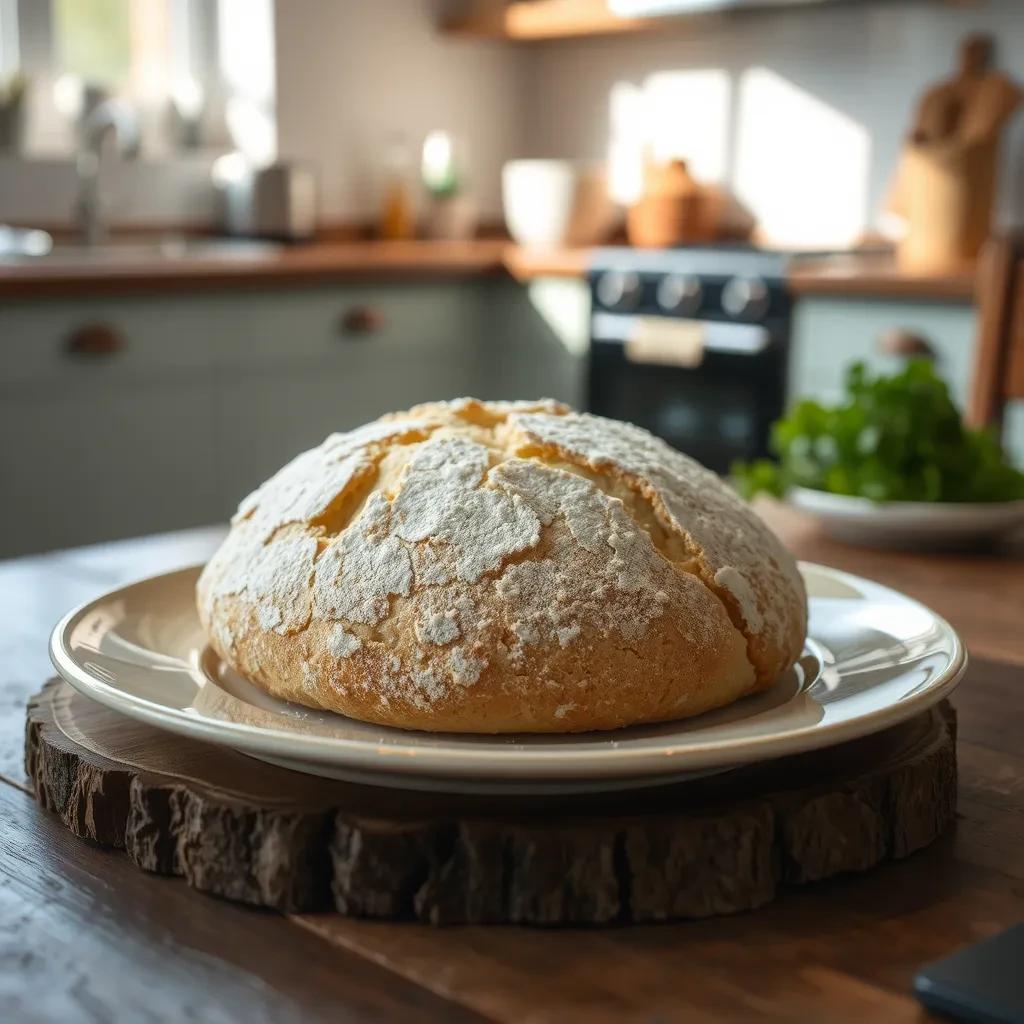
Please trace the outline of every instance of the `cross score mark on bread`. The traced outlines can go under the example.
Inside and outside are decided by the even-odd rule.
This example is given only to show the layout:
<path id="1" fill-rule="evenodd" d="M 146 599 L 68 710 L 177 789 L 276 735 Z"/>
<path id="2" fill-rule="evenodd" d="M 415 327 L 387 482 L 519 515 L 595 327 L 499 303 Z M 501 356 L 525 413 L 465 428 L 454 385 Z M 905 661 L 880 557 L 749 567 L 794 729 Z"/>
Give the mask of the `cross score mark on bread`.
<path id="1" fill-rule="evenodd" d="M 771 531 L 718 477 L 638 427 L 571 411 L 555 403 L 482 403 L 467 399 L 421 406 L 329 439 L 294 460 L 241 503 L 226 541 L 203 572 L 198 588 L 198 611 L 215 649 L 227 662 L 273 695 L 382 724 L 433 730 L 497 732 L 604 729 L 694 715 L 769 685 L 800 654 L 806 629 L 806 596 L 794 562 Z"/>

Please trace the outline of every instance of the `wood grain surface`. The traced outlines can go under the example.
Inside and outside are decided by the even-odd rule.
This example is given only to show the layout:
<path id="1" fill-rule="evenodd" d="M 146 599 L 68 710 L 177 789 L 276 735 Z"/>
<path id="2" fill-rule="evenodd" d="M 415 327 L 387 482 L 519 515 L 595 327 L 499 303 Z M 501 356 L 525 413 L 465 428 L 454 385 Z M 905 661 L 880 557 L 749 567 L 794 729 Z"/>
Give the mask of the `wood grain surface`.
<path id="1" fill-rule="evenodd" d="M 894 257 L 851 254 L 842 256 L 818 258 L 808 257 L 795 262 L 787 274 L 787 285 L 791 293 L 797 296 L 821 295 L 859 297 L 871 299 L 899 299 L 970 303 L 974 300 L 977 288 L 975 273 L 971 270 L 940 272 L 911 272 L 897 266 Z"/>
<path id="2" fill-rule="evenodd" d="M 373 280 L 425 280 L 443 278 L 478 278 L 504 274 L 503 254 L 508 243 L 498 239 L 478 239 L 466 241 L 387 241 L 315 242 L 286 245 L 257 255 L 247 254 L 240 258 L 214 257 L 197 252 L 172 259 L 155 254 L 149 258 L 27 262 L 0 267 L 0 296 L 19 297 L 78 294 L 115 294 L 129 292 L 203 291 Z"/>
<path id="3" fill-rule="evenodd" d="M 155 256 L 147 259 L 11 264 L 0 266 L 0 297 L 25 298 L 61 295 L 109 295 L 154 292 L 229 290 L 382 280 L 474 279 L 508 275 L 523 283 L 542 277 L 585 278 L 593 250 L 583 247 L 524 247 L 493 237 L 457 242 L 419 240 L 396 242 L 364 240 L 307 242 L 240 259 L 212 258 L 197 253 L 171 259 Z M 832 295 L 881 299 L 915 299 L 970 303 L 976 291 L 973 273 L 910 274 L 898 269 L 891 257 L 853 253 L 846 256 L 796 261 L 787 276 L 788 287 L 794 295 Z"/>
<path id="4" fill-rule="evenodd" d="M 332 950 L 307 932 L 289 927 L 278 917 L 223 902 L 213 902 L 183 885 L 145 876 L 125 859 L 83 842 L 66 831 L 55 816 L 40 813 L 28 795 L 9 786 L 0 786 L 0 987 L 4 1021 L 151 1021 L 155 1024 L 192 1020 L 205 1022 L 343 1020 L 472 1020 L 474 1015 L 439 999 L 421 986 L 405 983 L 359 956 Z"/>
<path id="5" fill-rule="evenodd" d="M 681 784 L 609 794 L 535 797 L 480 797 L 384 790 L 306 776 L 138 723 L 95 703 L 54 678 L 29 702 L 25 743 L 26 770 L 38 801 L 79 837 L 125 851 L 132 862 L 149 872 L 185 877 L 194 888 L 237 901 L 285 911 L 327 910 L 357 917 L 415 919 L 433 924 L 504 923 L 605 925 L 709 917 L 757 908 L 771 902 L 782 890 L 903 858 L 933 842 L 952 822 L 956 800 L 955 715 L 946 703 L 892 729 L 842 745 Z"/>
<path id="6" fill-rule="evenodd" d="M 956 828 L 923 851 L 870 873 L 815 883 L 758 912 L 696 922 L 595 931 L 473 926 L 439 929 L 318 914 L 279 916 L 209 899 L 178 880 L 147 877 L 120 856 L 82 843 L 28 797 L 21 758 L 24 703 L 48 670 L 45 641 L 53 622 L 70 606 L 137 577 L 201 560 L 213 550 L 221 531 L 197 531 L 19 560 L 0 565 L 0 648 L 6 671 L 0 679 L 0 966 L 4 1018 L 14 1021 L 277 1020 L 410 1019 L 528 1021 L 890 1021 L 926 1019 L 910 995 L 911 978 L 921 964 L 1024 918 L 1024 634 L 1024 567 L 1015 551 L 953 557 L 869 552 L 827 541 L 804 515 L 768 506 L 765 513 L 798 555 L 878 579 L 932 605 L 961 632 L 972 655 L 972 673 L 954 696 L 958 714 L 959 794 Z"/>
<path id="7" fill-rule="evenodd" d="M 1013 284 L 1020 246 L 1017 237 L 994 237 L 982 252 L 978 268 L 978 329 L 974 347 L 972 377 L 965 418 L 967 423 L 975 427 L 1001 425 L 1002 421 L 1012 316 L 1016 301 Z"/>
<path id="8" fill-rule="evenodd" d="M 497 5 L 486 0 L 463 0 L 454 13 L 442 21 L 442 30 L 448 34 L 473 38 L 513 40 L 523 42 L 654 31 L 663 26 L 664 18 L 630 17 L 614 13 L 604 0 L 514 0 L 506 5 Z"/>

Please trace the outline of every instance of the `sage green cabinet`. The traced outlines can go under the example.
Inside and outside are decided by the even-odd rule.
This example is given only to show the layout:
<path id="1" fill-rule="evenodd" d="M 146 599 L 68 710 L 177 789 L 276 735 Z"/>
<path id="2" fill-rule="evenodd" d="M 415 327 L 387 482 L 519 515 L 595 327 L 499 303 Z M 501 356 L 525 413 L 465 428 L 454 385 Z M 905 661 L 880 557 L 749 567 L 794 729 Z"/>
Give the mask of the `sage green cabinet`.
<path id="1" fill-rule="evenodd" d="M 347 430 L 384 413 L 426 401 L 458 397 L 480 390 L 483 365 L 478 336 L 478 302 L 471 284 L 425 284 L 269 293 L 235 311 L 230 330 L 226 324 L 218 350 L 218 441 L 224 490 L 233 504 L 297 453 L 318 443 L 331 432 Z"/>
<path id="2" fill-rule="evenodd" d="M 966 303 L 920 302 L 806 296 L 797 301 L 794 318 L 793 339 L 789 373 L 789 394 L 791 399 L 807 396 L 829 401 L 837 400 L 842 395 L 842 380 L 847 366 L 860 359 L 877 371 L 894 372 L 903 362 L 902 358 L 883 354 L 878 347 L 879 339 L 894 329 L 904 329 L 926 338 L 934 350 L 936 369 L 947 382 L 956 401 L 963 407 L 968 393 L 976 320 L 974 308 Z"/>
<path id="3" fill-rule="evenodd" d="M 122 297 L 5 301 L 0 308 L 0 525 L 0 557 L 227 519 L 241 498 L 297 452 L 382 413 L 420 402 L 481 391 L 485 366 L 478 338 L 482 306 L 474 288 L 465 282 Z M 83 328 L 102 328 L 97 348 L 95 330 L 81 346 Z"/>
<path id="4" fill-rule="evenodd" d="M 789 374 L 789 396 L 791 401 L 803 396 L 814 397 L 824 401 L 836 401 L 841 397 L 843 375 L 848 364 L 861 359 L 878 372 L 895 372 L 903 359 L 879 352 L 878 340 L 892 329 L 903 329 L 924 337 L 933 348 L 936 371 L 947 381 L 953 398 L 962 409 L 966 406 L 970 387 L 977 320 L 975 308 L 969 303 L 857 299 L 808 296 L 798 301 L 794 319 L 793 344 Z M 1016 402 L 1007 407 L 1002 442 L 1013 461 L 1024 467 L 1024 403 Z"/>
<path id="5" fill-rule="evenodd" d="M 586 286 L 581 282 L 551 282 L 522 287 L 509 280 L 377 284 L 4 302 L 0 307 L 0 432 L 0 557 L 226 519 L 244 495 L 301 450 L 386 412 L 427 401 L 469 395 L 493 398 L 533 398 L 543 395 L 580 404 L 587 315 Z"/>
<path id="6" fill-rule="evenodd" d="M 589 336 L 590 296 L 586 282 L 578 279 L 541 278 L 524 285 L 511 281 L 488 282 L 477 290 L 481 311 L 479 335 L 485 369 L 482 376 L 480 398 L 523 399 L 552 398 L 582 409 L 585 405 L 585 367 Z"/>
<path id="7" fill-rule="evenodd" d="M 210 449 L 215 421 L 215 393 L 211 381 L 198 374 L 190 379 L 156 377 L 121 387 L 93 380 L 87 388 L 72 385 L 13 397 L 5 392 L 0 400 L 0 556 L 200 524 L 221 507 L 216 464 Z"/>
<path id="8" fill-rule="evenodd" d="M 540 279 L 524 286 L 507 279 L 399 283 L 2 302 L 0 312 L 0 557 L 224 520 L 245 494 L 299 451 L 385 412 L 425 401 L 471 395 L 487 398 L 554 398 L 583 407 L 589 312 L 588 290 L 583 280 Z M 895 327 L 926 336 L 936 352 L 936 365 L 962 404 L 968 388 L 976 316 L 968 304 L 803 297 L 796 305 L 788 394 L 837 399 L 845 366 L 857 359 L 890 371 L 900 360 L 879 353 L 876 339 Z M 1006 443 L 1024 462 L 1024 408 L 1010 410 Z M 86 326 L 105 329 L 87 336 L 83 351 L 68 351 Z"/>

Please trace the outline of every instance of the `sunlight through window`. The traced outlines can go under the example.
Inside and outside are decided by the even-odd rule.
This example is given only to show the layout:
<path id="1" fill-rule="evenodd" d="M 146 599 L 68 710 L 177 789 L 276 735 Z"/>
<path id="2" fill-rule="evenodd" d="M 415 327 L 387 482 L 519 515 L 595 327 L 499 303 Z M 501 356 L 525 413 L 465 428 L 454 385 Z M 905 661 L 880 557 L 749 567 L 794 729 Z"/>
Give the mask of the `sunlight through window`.
<path id="1" fill-rule="evenodd" d="M 627 82 L 618 82 L 612 88 L 610 98 L 610 126 L 608 150 L 608 187 L 610 196 L 618 203 L 629 204 L 637 200 L 641 194 L 643 179 L 643 159 L 646 136 L 643 93 L 637 85 Z"/>
<path id="2" fill-rule="evenodd" d="M 774 244 L 793 246 L 844 246 L 855 242 L 866 226 L 870 140 L 865 127 L 770 70 L 756 67 L 743 74 L 739 87 L 734 184 L 737 195 L 756 214 L 763 234 Z"/>
<path id="3" fill-rule="evenodd" d="M 642 85 L 619 81 L 613 86 L 610 98 L 609 187 L 611 196 L 618 202 L 629 204 L 639 197 L 643 180 L 644 160 L 651 159 L 659 163 L 674 159 L 685 159 L 698 180 L 720 183 L 727 175 L 731 83 L 726 72 L 717 68 L 688 71 L 665 71 L 649 75 Z"/>
<path id="4" fill-rule="evenodd" d="M 728 75 L 722 69 L 662 72 L 651 75 L 645 83 L 646 108 L 652 155 L 659 163 L 678 158 L 686 160 L 690 170 L 700 181 L 721 182 L 727 173 L 730 84 Z"/>
<path id="5" fill-rule="evenodd" d="M 228 128 L 235 145 L 254 164 L 265 164 L 276 156 L 277 138 L 274 102 L 274 69 L 273 6 L 270 0 L 221 0 L 218 6 L 218 19 L 221 67 L 230 96 L 226 110 Z"/>

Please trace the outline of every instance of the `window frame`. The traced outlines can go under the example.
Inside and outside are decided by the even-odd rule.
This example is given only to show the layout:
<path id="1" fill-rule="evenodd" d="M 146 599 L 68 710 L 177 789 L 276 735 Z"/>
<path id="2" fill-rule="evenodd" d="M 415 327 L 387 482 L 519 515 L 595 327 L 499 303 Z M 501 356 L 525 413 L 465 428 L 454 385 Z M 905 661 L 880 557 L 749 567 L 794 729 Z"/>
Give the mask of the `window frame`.
<path id="1" fill-rule="evenodd" d="M 164 0 L 168 5 L 168 28 L 171 40 L 168 93 L 164 98 L 169 104 L 174 98 L 173 81 L 191 79 L 198 83 L 216 109 L 229 97 L 229 87 L 221 60 L 222 0 Z M 58 62 L 58 49 L 51 3 L 47 0 L 0 0 L 0 77 L 19 70 L 29 78 L 51 88 L 62 72 Z M 74 155 L 75 148 L 72 131 L 66 143 L 61 139 L 50 148 L 50 139 L 45 137 L 41 149 L 37 141 L 30 143 L 30 148 L 17 155 L 22 159 L 49 158 Z M 232 148 L 231 139 L 215 129 L 213 136 L 201 138 L 197 146 L 169 152 L 165 158 L 187 153 L 216 155 Z M 134 98 L 129 91 L 124 97 L 131 104 Z M 270 82 L 271 96 L 276 90 L 276 83 Z M 53 106 L 48 97 L 43 104 Z M 49 114 L 42 121 L 50 122 Z"/>

